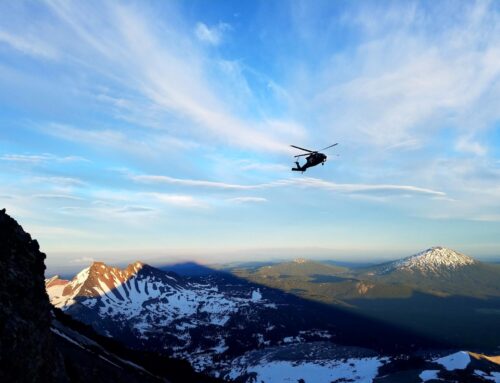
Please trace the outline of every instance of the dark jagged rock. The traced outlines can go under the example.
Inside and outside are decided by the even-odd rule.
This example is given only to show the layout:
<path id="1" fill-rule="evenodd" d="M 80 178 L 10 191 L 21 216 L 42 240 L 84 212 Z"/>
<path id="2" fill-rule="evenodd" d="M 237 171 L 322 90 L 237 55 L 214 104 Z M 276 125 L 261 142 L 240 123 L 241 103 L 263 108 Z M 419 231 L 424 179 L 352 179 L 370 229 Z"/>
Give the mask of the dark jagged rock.
<path id="1" fill-rule="evenodd" d="M 0 213 L 0 383 L 64 383 L 68 382 L 83 383 L 125 382 L 130 383 L 177 383 L 181 382 L 206 383 L 219 382 L 219 380 L 196 373 L 188 362 L 166 358 L 159 355 L 140 353 L 129 349 L 110 339 L 98 336 L 91 328 L 70 319 L 63 314 L 54 310 L 46 293 L 44 275 L 44 264 L 45 254 L 40 252 L 38 243 L 12 218 L 2 209 Z M 135 272 L 143 268 L 142 264 L 137 263 L 128 271 Z"/>
<path id="2" fill-rule="evenodd" d="M 62 358 L 55 348 L 53 336 L 50 330 L 51 316 L 51 307 L 45 290 L 44 279 L 44 264 L 45 254 L 40 252 L 38 242 L 23 230 L 21 226 L 2 209 L 0 215 L 0 382 L 61 382 L 66 381 L 64 367 Z"/>

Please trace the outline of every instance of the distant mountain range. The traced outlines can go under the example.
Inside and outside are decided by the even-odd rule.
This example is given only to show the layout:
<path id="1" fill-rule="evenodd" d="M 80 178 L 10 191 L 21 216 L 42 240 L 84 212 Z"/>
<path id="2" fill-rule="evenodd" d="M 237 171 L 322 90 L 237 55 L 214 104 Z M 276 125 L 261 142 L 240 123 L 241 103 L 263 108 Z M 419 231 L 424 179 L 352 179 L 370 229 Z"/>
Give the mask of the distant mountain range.
<path id="1" fill-rule="evenodd" d="M 177 269 L 189 271 L 185 276 L 136 262 L 123 269 L 96 262 L 76 275 L 72 280 L 63 280 L 56 276 L 46 280 L 46 288 L 52 304 L 81 322 L 89 324 L 101 334 L 112 337 L 131 347 L 189 360 L 197 370 L 225 377 L 260 376 L 257 372 L 270 357 L 284 363 L 291 350 L 301 357 L 291 364 L 316 363 L 321 359 L 337 360 L 339 350 L 363 364 L 361 359 L 390 370 L 397 370 L 399 363 L 394 357 L 398 349 L 412 355 L 419 347 L 434 350 L 438 347 L 482 346 L 490 350 L 500 344 L 500 339 L 491 332 L 497 325 L 500 267 L 482 263 L 449 249 L 434 247 L 410 257 L 365 268 L 352 269 L 300 259 L 272 265 L 242 265 L 223 272 L 191 264 Z M 471 330 L 471 320 L 480 326 L 472 336 L 473 342 L 466 335 L 448 336 L 462 327 Z M 467 311 L 470 315 L 457 314 L 457 309 Z M 436 329 L 427 334 L 421 327 Z M 380 350 L 384 350 L 386 357 L 380 357 Z M 323 353 L 312 352 L 323 348 Z"/>
<path id="2" fill-rule="evenodd" d="M 288 291 L 294 291 L 305 298 L 314 295 L 317 299 L 326 302 L 363 298 L 407 297 L 417 291 L 438 296 L 457 296 L 483 298 L 500 297 L 500 265 L 483 263 L 453 250 L 441 247 L 434 247 L 409 257 L 368 267 L 351 269 L 312 261 L 298 260 L 255 268 L 236 268 L 229 270 L 242 278 Z"/>
<path id="3" fill-rule="evenodd" d="M 500 265 L 484 263 L 450 249 L 439 247 L 433 247 L 415 255 L 398 260 L 368 267 L 355 269 L 337 268 L 310 261 L 290 262 L 249 269 L 241 268 L 230 270 L 241 278 L 295 294 L 303 298 L 343 307 L 357 313 L 409 329 L 458 346 L 495 349 L 500 343 L 500 334 L 497 329 L 500 312 Z"/>

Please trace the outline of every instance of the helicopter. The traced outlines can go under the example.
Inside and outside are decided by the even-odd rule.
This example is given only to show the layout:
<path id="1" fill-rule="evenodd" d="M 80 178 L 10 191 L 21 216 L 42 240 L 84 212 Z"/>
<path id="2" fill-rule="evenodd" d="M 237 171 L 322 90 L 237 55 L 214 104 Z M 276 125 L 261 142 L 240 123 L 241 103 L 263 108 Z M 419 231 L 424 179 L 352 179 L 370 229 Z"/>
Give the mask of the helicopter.
<path id="1" fill-rule="evenodd" d="M 301 166 L 297 160 L 295 163 L 297 167 L 290 169 L 293 171 L 301 171 L 302 173 L 307 170 L 307 168 L 315 166 L 321 163 L 323 166 L 327 159 L 327 156 L 321 152 L 319 152 L 338 145 L 338 143 L 329 146 L 319 150 L 320 151 L 315 151 L 303 148 L 293 145 L 290 146 L 292 147 L 309 153 L 300 154 L 293 157 L 297 158 L 303 156 L 307 156 L 305 164 Z"/>

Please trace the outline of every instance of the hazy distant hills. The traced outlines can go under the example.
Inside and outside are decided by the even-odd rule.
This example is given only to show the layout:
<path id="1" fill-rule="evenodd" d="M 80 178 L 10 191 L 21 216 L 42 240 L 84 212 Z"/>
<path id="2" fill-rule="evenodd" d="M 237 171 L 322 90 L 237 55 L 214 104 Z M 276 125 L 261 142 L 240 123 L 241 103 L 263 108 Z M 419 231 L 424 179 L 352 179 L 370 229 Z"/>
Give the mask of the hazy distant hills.
<path id="1" fill-rule="evenodd" d="M 233 270 L 239 277 L 289 292 L 304 298 L 346 308 L 364 315 L 413 330 L 451 343 L 473 347 L 489 347 L 494 349 L 500 342 L 500 335 L 496 328 L 500 318 L 500 266 L 484 263 L 450 249 L 439 247 L 433 247 L 412 256 L 361 269 L 349 269 L 303 260 L 248 269 L 241 268 Z M 471 332 L 471 327 L 477 330 Z"/>
<path id="2" fill-rule="evenodd" d="M 415 291 L 442 296 L 455 295 L 473 297 L 500 297 L 500 266 L 484 263 L 450 249 L 439 247 L 433 247 L 415 255 L 402 259 L 368 267 L 353 269 L 300 259 L 295 261 L 263 266 L 259 268 L 236 268 L 231 271 L 240 277 L 298 293 L 303 296 L 314 296 L 323 301 L 335 299 L 407 297 Z"/>
<path id="3" fill-rule="evenodd" d="M 256 272 L 265 277 L 278 277 L 282 278 L 291 277 L 300 277 L 318 275 L 334 275 L 346 273 L 348 270 L 347 268 L 313 262 L 302 258 L 298 258 L 291 262 L 286 262 L 273 265 L 264 266 L 258 269 Z"/>

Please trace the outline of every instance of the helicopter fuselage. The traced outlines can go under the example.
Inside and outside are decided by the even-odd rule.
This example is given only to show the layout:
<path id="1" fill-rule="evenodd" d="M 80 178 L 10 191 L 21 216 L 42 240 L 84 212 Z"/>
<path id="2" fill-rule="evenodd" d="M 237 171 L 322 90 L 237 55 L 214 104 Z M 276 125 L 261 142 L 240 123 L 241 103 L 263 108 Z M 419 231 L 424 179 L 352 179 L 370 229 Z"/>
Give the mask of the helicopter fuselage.
<path id="1" fill-rule="evenodd" d="M 307 168 L 322 164 L 327 161 L 327 157 L 325 154 L 321 153 L 313 153 L 311 154 L 304 159 L 306 159 L 306 163 L 304 165 L 300 166 L 298 162 L 296 162 L 297 167 L 296 168 L 292 168 L 293 171 L 300 171 L 304 172 Z"/>
<path id="2" fill-rule="evenodd" d="M 296 167 L 291 169 L 294 171 L 299 171 L 303 172 L 310 167 L 316 166 L 316 165 L 325 163 L 327 159 L 326 155 L 317 150 L 312 150 L 301 147 L 294 145 L 289 145 L 292 147 L 308 153 L 299 154 L 294 156 L 298 160 L 295 161 Z M 298 159 L 298 158 L 304 156 L 306 160 L 305 164 L 301 166 Z M 323 151 L 339 144 L 338 143 L 336 143 L 319 150 Z"/>

